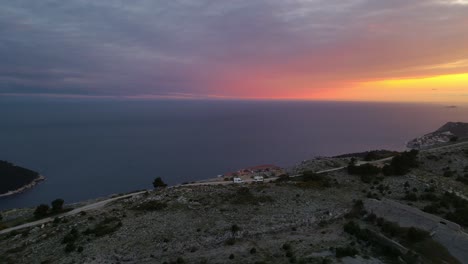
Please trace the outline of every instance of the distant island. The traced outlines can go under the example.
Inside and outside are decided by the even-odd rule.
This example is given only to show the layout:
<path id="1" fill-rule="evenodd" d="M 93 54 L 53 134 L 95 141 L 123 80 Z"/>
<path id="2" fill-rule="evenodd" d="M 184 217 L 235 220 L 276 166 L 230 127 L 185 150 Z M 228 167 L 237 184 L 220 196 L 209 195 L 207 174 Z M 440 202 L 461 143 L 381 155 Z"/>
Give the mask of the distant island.
<path id="1" fill-rule="evenodd" d="M 14 194 L 19 193 L 34 186 L 39 182 L 45 179 L 45 178 L 35 171 L 18 166 L 6 161 L 0 161 L 0 197 L 8 196 Z"/>

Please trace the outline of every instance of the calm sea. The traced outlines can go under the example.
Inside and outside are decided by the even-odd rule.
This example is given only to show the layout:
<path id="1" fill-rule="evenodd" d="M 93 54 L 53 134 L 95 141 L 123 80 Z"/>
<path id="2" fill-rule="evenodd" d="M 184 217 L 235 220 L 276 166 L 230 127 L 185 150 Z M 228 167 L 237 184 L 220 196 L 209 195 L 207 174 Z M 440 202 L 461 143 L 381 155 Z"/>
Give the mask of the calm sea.
<path id="1" fill-rule="evenodd" d="M 35 188 L 16 196 L 0 199 L 0 209 L 30 206 L 49 202 L 56 198 L 63 198 L 67 203 L 150 187 L 153 179 L 160 175 L 169 185 L 207 178 L 248 166 L 270 163 L 282 166 L 289 166 L 318 155 L 333 155 L 375 149 L 403 150 L 408 140 L 436 129 L 448 121 L 468 121 L 468 107 L 451 108 L 439 105 L 310 102 L 206 101 L 57 101 L 46 100 L 37 101 L 0 99 L 0 158 L 37 171 L 48 179 Z"/>

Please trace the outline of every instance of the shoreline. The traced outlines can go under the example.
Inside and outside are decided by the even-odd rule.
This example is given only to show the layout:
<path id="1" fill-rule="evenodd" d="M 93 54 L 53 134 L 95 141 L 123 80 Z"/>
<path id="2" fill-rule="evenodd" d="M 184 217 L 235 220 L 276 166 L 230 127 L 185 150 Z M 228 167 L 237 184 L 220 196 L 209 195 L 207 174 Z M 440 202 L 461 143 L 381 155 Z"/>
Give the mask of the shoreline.
<path id="1" fill-rule="evenodd" d="M 10 196 L 21 193 L 36 186 L 38 184 L 46 179 L 43 175 L 40 175 L 28 184 L 23 186 L 22 187 L 15 190 L 9 191 L 5 193 L 1 194 L 0 193 L 0 198 L 2 198 Z"/>

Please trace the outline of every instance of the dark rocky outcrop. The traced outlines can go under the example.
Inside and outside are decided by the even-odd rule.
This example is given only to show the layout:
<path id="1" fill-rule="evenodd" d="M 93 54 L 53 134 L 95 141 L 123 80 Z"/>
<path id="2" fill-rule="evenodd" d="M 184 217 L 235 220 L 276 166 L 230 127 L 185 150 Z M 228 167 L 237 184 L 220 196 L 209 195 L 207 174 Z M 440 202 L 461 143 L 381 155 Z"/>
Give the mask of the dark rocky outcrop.
<path id="1" fill-rule="evenodd" d="M 36 181 L 41 178 L 38 172 L 18 166 L 6 161 L 0 161 L 0 196 L 10 192 L 14 192 L 26 186 L 30 185 Z"/>

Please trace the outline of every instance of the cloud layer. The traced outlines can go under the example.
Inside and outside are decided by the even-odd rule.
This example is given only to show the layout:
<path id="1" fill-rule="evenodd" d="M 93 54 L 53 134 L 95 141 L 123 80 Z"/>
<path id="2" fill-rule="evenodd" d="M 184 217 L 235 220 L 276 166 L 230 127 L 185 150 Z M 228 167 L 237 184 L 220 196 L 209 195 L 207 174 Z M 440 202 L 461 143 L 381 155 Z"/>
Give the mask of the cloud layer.
<path id="1" fill-rule="evenodd" d="M 468 0 L 347 0 L 246 0 L 226 1 L 204 0 L 133 0 L 71 0 L 67 1 L 51 0 L 0 0 L 0 94 L 33 94 L 97 96 L 152 97 L 201 97 L 306 98 L 320 98 L 321 94 L 349 87 L 356 83 L 393 78 L 415 78 L 468 72 Z"/>

